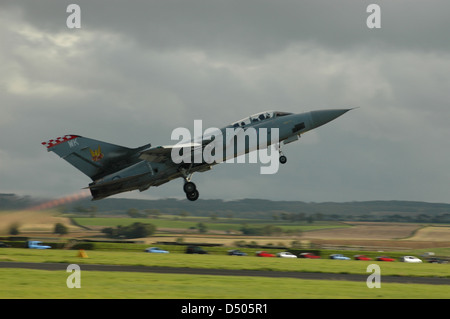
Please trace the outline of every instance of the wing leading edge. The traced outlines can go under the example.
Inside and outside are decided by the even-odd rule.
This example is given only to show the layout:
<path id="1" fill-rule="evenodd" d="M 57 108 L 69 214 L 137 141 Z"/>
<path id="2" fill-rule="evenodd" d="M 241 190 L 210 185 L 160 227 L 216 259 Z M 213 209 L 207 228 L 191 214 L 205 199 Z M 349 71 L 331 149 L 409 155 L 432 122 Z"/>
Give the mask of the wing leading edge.
<path id="1" fill-rule="evenodd" d="M 189 154 L 184 155 L 187 157 L 190 157 L 192 152 L 202 149 L 202 144 L 198 143 L 187 143 L 183 144 L 177 144 L 173 145 L 159 146 L 142 151 L 139 157 L 140 159 L 145 160 L 149 162 L 156 163 L 160 163 L 173 162 L 172 157 L 172 153 L 175 149 L 176 154 L 179 154 L 180 149 L 189 150 Z"/>

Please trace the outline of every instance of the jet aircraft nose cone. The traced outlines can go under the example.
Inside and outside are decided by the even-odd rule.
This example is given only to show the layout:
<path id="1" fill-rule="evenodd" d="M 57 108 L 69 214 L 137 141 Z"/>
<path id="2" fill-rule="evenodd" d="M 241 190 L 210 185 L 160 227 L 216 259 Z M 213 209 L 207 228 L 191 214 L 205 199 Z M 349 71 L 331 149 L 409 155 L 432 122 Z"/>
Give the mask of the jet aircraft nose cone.
<path id="1" fill-rule="evenodd" d="M 352 109 L 329 109 L 331 110 L 326 110 L 310 111 L 313 124 L 313 128 L 316 128 L 325 124 L 333 120 L 347 112 Z"/>

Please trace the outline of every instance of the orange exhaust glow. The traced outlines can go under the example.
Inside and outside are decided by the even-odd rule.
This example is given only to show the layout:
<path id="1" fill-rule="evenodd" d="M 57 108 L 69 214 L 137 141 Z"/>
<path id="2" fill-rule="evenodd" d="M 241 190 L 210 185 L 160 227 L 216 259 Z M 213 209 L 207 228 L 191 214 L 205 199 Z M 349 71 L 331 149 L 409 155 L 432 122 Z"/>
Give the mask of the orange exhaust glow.
<path id="1" fill-rule="evenodd" d="M 28 210 L 36 211 L 50 209 L 55 207 L 73 202 L 79 200 L 89 197 L 90 195 L 89 191 L 85 190 L 80 191 L 80 192 L 62 197 L 60 198 L 48 201 L 35 206 L 29 207 Z"/>

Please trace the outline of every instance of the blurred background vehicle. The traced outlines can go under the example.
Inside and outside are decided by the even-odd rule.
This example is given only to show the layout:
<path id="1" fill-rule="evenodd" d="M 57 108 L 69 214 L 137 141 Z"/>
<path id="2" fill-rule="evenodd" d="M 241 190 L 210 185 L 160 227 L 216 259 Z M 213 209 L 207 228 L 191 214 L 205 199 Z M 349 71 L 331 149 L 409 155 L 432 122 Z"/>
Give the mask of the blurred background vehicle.
<path id="1" fill-rule="evenodd" d="M 354 258 L 356 260 L 362 260 L 366 261 L 373 260 L 365 255 L 355 255 Z"/>
<path id="2" fill-rule="evenodd" d="M 208 254 L 208 252 L 203 249 L 202 248 L 198 246 L 193 246 L 191 245 L 187 247 L 186 252 L 188 254 Z"/>
<path id="3" fill-rule="evenodd" d="M 297 256 L 289 252 L 280 252 L 276 254 L 278 256 L 276 257 L 289 258 L 297 258 Z"/>
<path id="4" fill-rule="evenodd" d="M 43 245 L 41 241 L 28 241 L 27 246 L 31 249 L 50 249 L 51 247 L 52 246 L 44 245 Z"/>
<path id="5" fill-rule="evenodd" d="M 317 259 L 321 258 L 320 257 L 320 256 L 315 255 L 311 253 L 307 252 L 308 253 L 302 253 L 298 256 L 301 258 Z"/>
<path id="6" fill-rule="evenodd" d="M 387 256 L 380 256 L 375 258 L 377 259 L 375 260 L 379 261 L 383 261 L 392 262 L 396 260 Z"/>
<path id="7" fill-rule="evenodd" d="M 228 251 L 228 255 L 239 256 L 247 256 L 247 253 L 245 253 L 239 250 L 235 249 L 234 250 L 230 250 Z"/>
<path id="8" fill-rule="evenodd" d="M 350 258 L 345 256 L 342 254 L 332 254 L 331 256 L 330 254 L 330 259 L 343 260 L 350 260 Z"/>
<path id="9" fill-rule="evenodd" d="M 256 256 L 261 257 L 277 257 L 273 254 L 269 253 L 265 251 L 258 251 L 257 253 L 256 251 Z"/>
<path id="10" fill-rule="evenodd" d="M 154 247 L 150 247 L 146 249 L 145 248 L 145 252 L 154 253 L 169 253 L 169 251 L 161 249 L 162 248 Z"/>

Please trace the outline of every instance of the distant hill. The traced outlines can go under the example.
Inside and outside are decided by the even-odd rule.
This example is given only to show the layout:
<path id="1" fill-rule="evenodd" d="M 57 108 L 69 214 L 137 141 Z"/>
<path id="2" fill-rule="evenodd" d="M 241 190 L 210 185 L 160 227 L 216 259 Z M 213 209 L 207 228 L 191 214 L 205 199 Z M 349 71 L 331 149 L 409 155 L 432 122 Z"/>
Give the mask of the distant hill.
<path id="1" fill-rule="evenodd" d="M 374 201 L 352 202 L 336 203 L 338 202 L 310 203 L 299 201 L 274 201 L 262 199 L 245 199 L 229 201 L 200 199 L 194 202 L 190 202 L 186 200 L 169 199 L 149 200 L 110 198 L 99 201 L 92 201 L 88 199 L 78 201 L 72 204 L 72 206 L 78 205 L 87 206 L 96 206 L 99 211 L 109 211 L 126 210 L 130 208 L 143 209 L 158 209 L 166 213 L 175 213 L 183 211 L 197 212 L 206 211 L 225 212 L 230 211 L 237 212 L 282 212 L 280 211 L 295 213 L 319 213 L 328 214 L 332 213 L 345 214 L 364 214 L 376 212 L 405 212 L 418 214 L 423 213 L 435 214 L 446 213 L 450 213 L 450 204 L 433 203 L 406 201 Z"/>
<path id="2" fill-rule="evenodd" d="M 276 218 L 290 220 L 300 220 L 308 216 L 312 216 L 316 219 L 381 221 L 400 221 L 441 222 L 450 223 L 450 204 L 409 201 L 370 201 L 337 203 L 337 202 L 310 203 L 299 201 L 274 201 L 262 199 L 245 199 L 229 201 L 200 199 L 194 202 L 174 199 L 145 200 L 133 199 L 109 198 L 98 201 L 92 201 L 88 199 L 80 200 L 66 205 L 66 211 L 75 212 L 84 212 L 94 209 L 96 215 L 107 214 L 125 214 L 131 207 L 140 211 L 155 209 L 165 214 L 178 214 L 186 212 L 193 216 L 209 216 L 213 213 L 219 217 L 265 218 L 270 219 Z M 13 194 L 0 194 L 0 209 L 14 209 L 25 208 L 36 204 L 37 200 L 30 197 L 20 197 Z"/>
<path id="3" fill-rule="evenodd" d="M 39 202 L 40 201 L 29 196 L 19 196 L 15 194 L 11 193 L 0 193 L 0 210 L 5 210 L 24 209 L 24 208 L 32 206 Z"/>
<path id="4" fill-rule="evenodd" d="M 99 201 L 82 200 L 72 204 L 69 209 L 73 210 L 82 207 L 95 207 L 96 213 L 100 214 L 104 212 L 113 213 L 126 213 L 128 209 L 133 208 L 141 211 L 155 209 L 165 214 L 172 214 L 176 215 L 187 211 L 192 216 L 210 216 L 214 214 L 219 217 L 256 218 L 295 220 L 305 219 L 309 216 L 314 216 L 314 219 L 341 220 L 416 222 L 427 222 L 450 223 L 450 204 L 440 203 L 432 203 L 409 201 L 371 201 L 338 203 L 334 202 L 314 203 L 308 203 L 300 201 L 274 201 L 262 199 L 246 199 L 230 201 L 200 199 L 194 202 L 174 199 L 144 200 L 110 198 Z"/>

